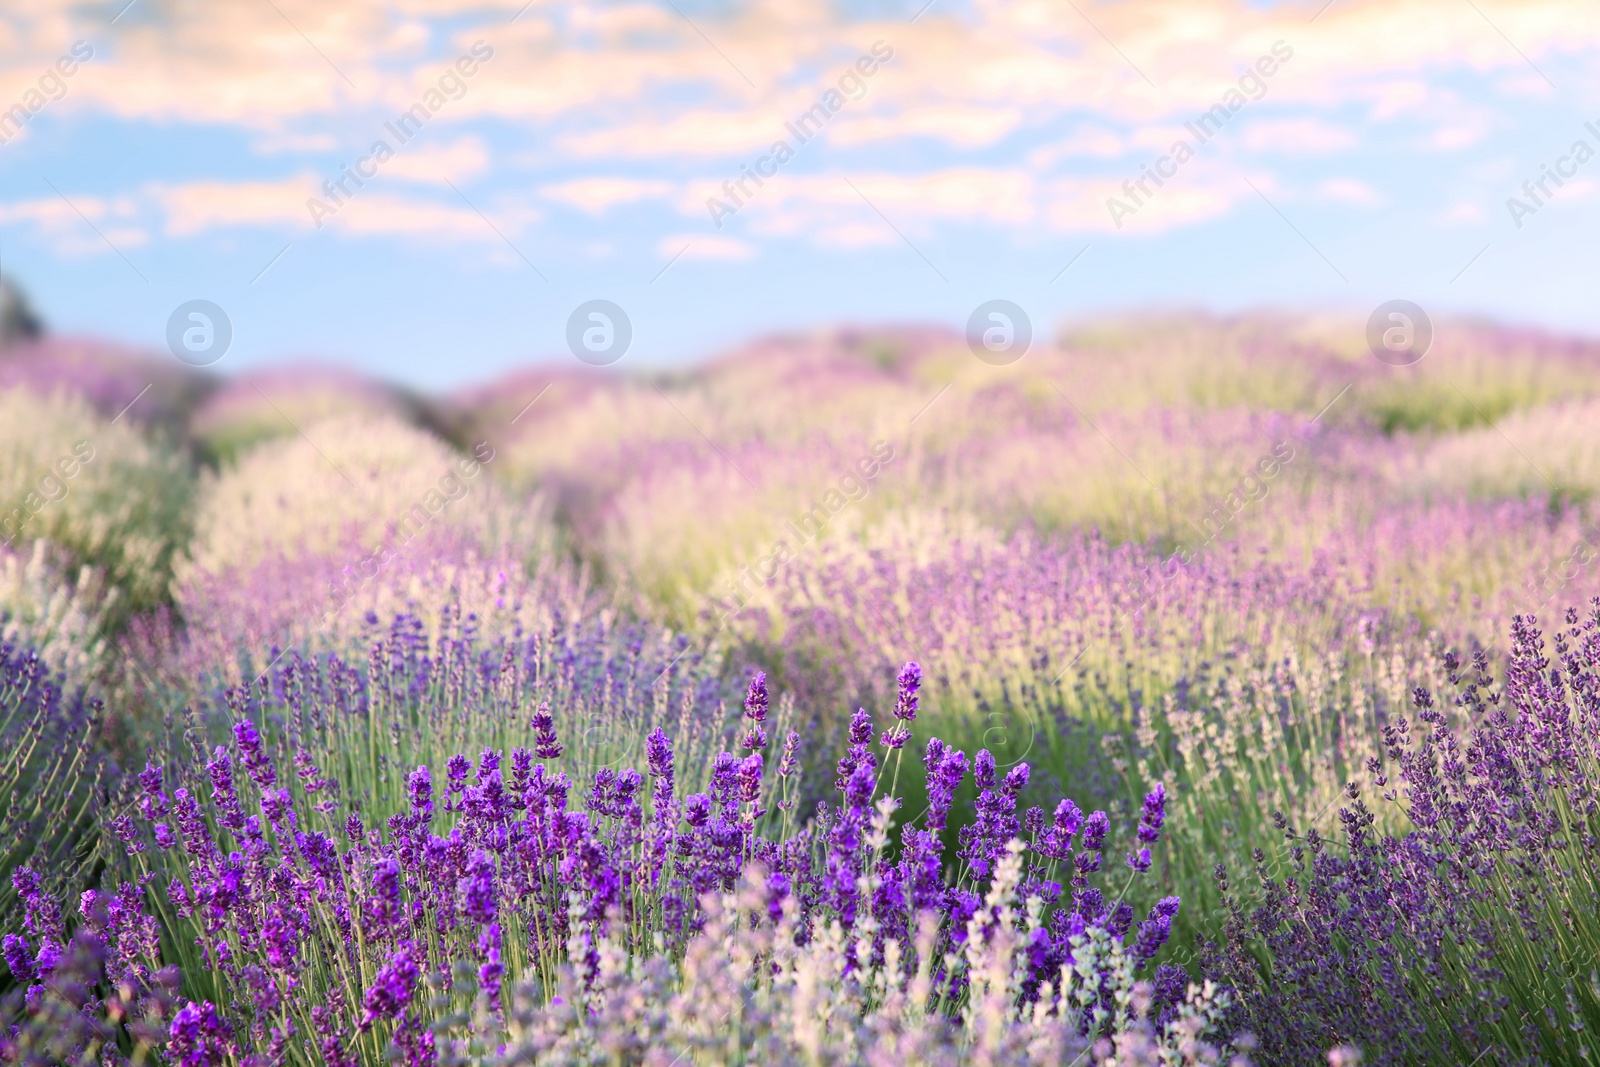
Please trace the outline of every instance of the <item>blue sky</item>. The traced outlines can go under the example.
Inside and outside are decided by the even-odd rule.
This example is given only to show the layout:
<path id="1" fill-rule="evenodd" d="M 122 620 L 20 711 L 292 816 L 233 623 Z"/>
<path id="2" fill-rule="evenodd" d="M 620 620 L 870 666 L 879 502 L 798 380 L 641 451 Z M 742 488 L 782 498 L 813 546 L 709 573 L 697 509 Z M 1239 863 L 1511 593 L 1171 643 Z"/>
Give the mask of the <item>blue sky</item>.
<path id="1" fill-rule="evenodd" d="M 302 0 L 47 2 L 0 16 L 0 109 L 20 105 L 27 125 L 0 148 L 0 269 L 17 277 L 54 328 L 161 349 L 169 313 L 186 299 L 207 298 L 228 311 L 235 335 L 223 372 L 313 357 L 429 388 L 484 380 L 529 361 L 564 360 L 567 316 L 586 299 L 614 300 L 634 322 L 628 366 L 657 366 L 701 359 L 761 333 L 850 323 L 962 322 L 985 299 L 1015 300 L 1043 331 L 1064 321 L 1141 308 L 1300 308 L 1349 312 L 1357 325 L 1378 302 L 1408 297 L 1439 317 L 1458 312 L 1600 334 L 1594 288 L 1600 158 L 1576 162 L 1575 141 L 1600 151 L 1600 39 L 1593 8 L 1577 2 L 1456 0 L 1334 4 L 1092 3 L 1069 0 L 912 4 L 481 3 L 457 0 L 325 4 Z M 795 153 L 716 226 L 706 202 L 784 138 Z M 1199 149 L 1161 188 L 1123 192 L 1183 137 Z M 364 158 L 370 178 L 338 204 L 321 187 Z M 1293 54 L 1240 93 L 1231 112 L 1227 94 L 1275 46 Z M 1228 121 L 1202 147 L 1184 127 L 1221 102 Z M 403 145 L 386 126 L 420 102 L 428 122 Z M 1522 187 L 1550 164 L 1569 173 L 1534 204 Z M 786 126 L 820 103 L 819 131 L 802 145 Z M 1515 225 L 1506 203 L 1514 195 L 1537 210 Z M 1109 197 L 1138 208 L 1113 224 Z M 337 210 L 314 225 L 311 198 Z M 394 156 L 370 160 L 380 138 Z"/>

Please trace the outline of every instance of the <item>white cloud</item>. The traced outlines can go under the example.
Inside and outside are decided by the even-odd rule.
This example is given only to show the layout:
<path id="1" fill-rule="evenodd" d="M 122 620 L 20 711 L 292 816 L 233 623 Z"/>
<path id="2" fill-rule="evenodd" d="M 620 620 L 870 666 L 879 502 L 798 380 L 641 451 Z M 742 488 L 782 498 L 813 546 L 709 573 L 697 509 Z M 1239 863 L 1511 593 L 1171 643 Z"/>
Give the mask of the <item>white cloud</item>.
<path id="1" fill-rule="evenodd" d="M 657 254 L 666 259 L 741 261 L 752 258 L 757 252 L 756 246 L 748 242 L 730 237 L 697 234 L 671 236 L 661 239 L 656 246 Z"/>
<path id="2" fill-rule="evenodd" d="M 1292 119 L 1260 119 L 1250 122 L 1242 132 L 1241 143 L 1252 151 L 1281 153 L 1291 155 L 1324 154 L 1347 150 L 1356 147 L 1358 140 L 1354 132 L 1346 127 L 1333 125 L 1313 117 Z"/>
<path id="3" fill-rule="evenodd" d="M 673 193 L 673 186 L 665 181 L 603 176 L 543 185 L 539 190 L 541 197 L 577 208 L 592 214 L 602 214 L 612 206 L 637 202 L 648 199 L 667 199 Z"/>
<path id="4" fill-rule="evenodd" d="M 1351 178 L 1330 178 L 1322 181 L 1316 186 L 1316 192 L 1320 198 L 1365 208 L 1377 207 L 1385 203 L 1385 198 L 1375 189 L 1365 182 Z"/>

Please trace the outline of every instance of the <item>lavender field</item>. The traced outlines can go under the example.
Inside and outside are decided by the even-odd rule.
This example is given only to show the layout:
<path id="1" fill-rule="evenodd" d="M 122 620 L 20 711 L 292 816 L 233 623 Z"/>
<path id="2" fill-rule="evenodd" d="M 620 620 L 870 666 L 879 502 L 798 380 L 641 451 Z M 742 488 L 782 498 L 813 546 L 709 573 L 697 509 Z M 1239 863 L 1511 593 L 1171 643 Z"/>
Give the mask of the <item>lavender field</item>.
<path id="1" fill-rule="evenodd" d="M 428 394 L 316 365 L 223 377 L 89 340 L 43 338 L 0 347 L 0 933 L 0 1062 L 27 1064 L 939 1065 L 1564 1064 L 1600 1057 L 1600 343 L 1473 320 L 1442 321 L 1426 358 L 1402 368 L 1373 358 L 1359 320 L 1263 315 L 1106 318 L 1063 328 L 1008 366 L 975 359 L 963 336 L 931 327 L 778 334 L 672 372 L 537 365 L 476 387 Z"/>

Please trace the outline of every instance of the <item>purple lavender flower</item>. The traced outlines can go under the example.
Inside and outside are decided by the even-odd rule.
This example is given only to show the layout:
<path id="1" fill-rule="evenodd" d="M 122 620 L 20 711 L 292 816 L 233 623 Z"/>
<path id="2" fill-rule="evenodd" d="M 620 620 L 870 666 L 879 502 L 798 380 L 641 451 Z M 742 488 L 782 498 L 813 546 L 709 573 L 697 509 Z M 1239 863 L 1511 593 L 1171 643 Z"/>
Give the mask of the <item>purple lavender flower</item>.
<path id="1" fill-rule="evenodd" d="M 1159 840 L 1160 832 L 1165 820 L 1166 792 L 1163 784 L 1157 783 L 1154 788 L 1144 799 L 1137 834 L 1139 840 L 1146 844 L 1153 844 Z"/>
<path id="2" fill-rule="evenodd" d="M 1178 913 L 1181 902 L 1177 896 L 1168 896 L 1159 901 L 1152 909 L 1147 919 L 1140 923 L 1132 954 L 1136 968 L 1141 967 L 1154 957 L 1170 936 L 1172 922 Z"/>
<path id="3" fill-rule="evenodd" d="M 929 765 L 929 805 L 924 824 L 925 828 L 936 833 L 944 831 L 955 793 L 965 776 L 967 768 L 967 758 L 964 752 L 946 747 L 935 738 L 929 741 L 928 756 L 924 759 Z M 931 761 L 934 754 L 939 757 L 936 765 Z"/>
<path id="4" fill-rule="evenodd" d="M 138 778 L 144 794 L 140 801 L 140 812 L 145 821 L 153 821 L 164 816 L 167 811 L 168 797 L 161 789 L 163 778 L 162 767 L 148 762 L 145 770 L 139 773 Z"/>
<path id="5" fill-rule="evenodd" d="M 666 783 L 666 791 L 670 794 L 674 777 L 674 757 L 671 741 L 661 729 L 657 728 L 647 737 L 646 752 L 647 767 L 652 778 Z"/>
<path id="6" fill-rule="evenodd" d="M 20 986 L 27 986 L 35 981 L 36 975 L 31 948 L 25 938 L 19 935 L 7 934 L 0 943 L 0 953 L 5 960 L 15 983 Z"/>
<path id="7" fill-rule="evenodd" d="M 996 763 L 991 753 L 987 749 L 978 751 L 974 764 L 974 776 L 976 785 L 979 791 L 988 791 L 994 788 L 996 781 Z"/>
<path id="8" fill-rule="evenodd" d="M 262 940 L 266 949 L 265 956 L 273 968 L 282 971 L 293 971 L 298 953 L 299 931 L 298 917 L 291 914 L 287 908 L 279 907 L 268 912 L 263 928 Z"/>
<path id="9" fill-rule="evenodd" d="M 235 1051 L 231 1027 L 219 1014 L 215 1005 L 209 1001 L 191 1002 L 178 1010 L 171 1023 L 167 1045 L 167 1052 L 172 1061 L 182 1067 L 221 1067 Z"/>
<path id="10" fill-rule="evenodd" d="M 325 835 L 319 832 L 296 834 L 296 844 L 307 865 L 317 877 L 326 879 L 335 884 L 341 884 L 339 859 L 334 843 Z"/>
<path id="11" fill-rule="evenodd" d="M 464 793 L 467 786 L 467 779 L 471 769 L 471 761 L 460 753 L 451 756 L 446 765 L 447 777 L 447 797 L 445 807 L 445 811 L 456 811 L 461 809 L 460 795 Z"/>
<path id="12" fill-rule="evenodd" d="M 766 747 L 768 740 L 764 725 L 768 713 L 769 697 L 765 672 L 756 671 L 749 685 L 745 702 L 745 717 L 751 724 L 750 730 L 741 741 L 742 747 L 750 751 L 760 751 Z"/>
<path id="13" fill-rule="evenodd" d="M 407 783 L 412 813 L 425 823 L 432 818 L 434 811 L 431 776 L 427 766 L 419 765 L 407 779 Z"/>
<path id="14" fill-rule="evenodd" d="M 244 759 L 246 770 L 251 779 L 261 788 L 269 788 L 275 784 L 275 770 L 270 760 L 266 755 L 261 737 L 253 722 L 248 719 L 242 719 L 234 726 L 234 736 Z"/>
<path id="15" fill-rule="evenodd" d="M 476 777 L 477 783 L 481 786 L 486 784 L 491 777 L 495 776 L 501 763 L 501 755 L 492 748 L 486 747 L 481 751 Z"/>
<path id="16" fill-rule="evenodd" d="M 510 789 L 512 806 L 518 810 L 524 810 L 526 805 L 525 796 L 531 780 L 533 752 L 520 746 L 512 749 L 512 761 L 513 775 Z"/>
<path id="17" fill-rule="evenodd" d="M 53 898 L 42 890 L 42 881 L 39 874 L 29 866 L 15 868 L 12 878 L 13 886 L 24 906 L 24 929 L 38 940 L 47 943 L 61 943 L 64 939 L 60 907 Z"/>
<path id="18" fill-rule="evenodd" d="M 849 725 L 849 738 L 851 746 L 846 755 L 837 763 L 835 787 L 842 792 L 858 768 L 865 767 L 875 771 L 877 765 L 875 756 L 870 747 L 872 732 L 871 718 L 864 708 L 858 708 Z"/>
<path id="19" fill-rule="evenodd" d="M 504 972 L 501 956 L 501 931 L 498 923 L 491 923 L 483 932 L 478 941 L 479 954 L 485 959 L 478 971 L 479 987 L 490 1012 L 497 1015 L 501 1010 L 501 989 Z"/>
<path id="20" fill-rule="evenodd" d="M 238 832 L 244 830 L 245 816 L 238 797 L 233 779 L 233 768 L 231 759 L 224 748 L 218 746 L 214 751 L 212 760 L 208 762 L 207 769 L 213 785 L 212 801 L 220 814 L 222 824 L 229 829 Z"/>
<path id="21" fill-rule="evenodd" d="M 1104 811 L 1096 811 L 1089 815 L 1083 827 L 1082 845 L 1085 849 L 1097 851 L 1102 850 L 1105 839 L 1109 831 L 1109 819 Z"/>
<path id="22" fill-rule="evenodd" d="M 1036 838 L 1044 826 L 1044 812 L 1041 806 L 1032 806 L 1025 813 L 1023 817 L 1023 826 L 1026 833 L 1032 838 Z"/>
<path id="23" fill-rule="evenodd" d="M 1119 901 L 1111 910 L 1105 921 L 1106 929 L 1116 941 L 1123 942 L 1134 918 L 1133 907 L 1124 901 Z"/>
<path id="24" fill-rule="evenodd" d="M 282 832 L 291 832 L 295 821 L 295 816 L 292 810 L 292 798 L 288 789 L 269 789 L 263 789 L 261 803 L 263 812 L 272 826 Z"/>
<path id="25" fill-rule="evenodd" d="M 907 662 L 902 667 L 897 678 L 897 699 L 893 714 L 896 719 L 908 723 L 916 719 L 918 708 L 918 694 L 922 681 L 921 667 L 915 662 Z"/>
<path id="26" fill-rule="evenodd" d="M 420 975 L 419 969 L 413 958 L 413 950 L 408 944 L 392 954 L 388 962 L 374 977 L 372 986 L 367 990 L 364 1000 L 365 1014 L 360 1024 L 362 1031 L 369 1030 L 377 1020 L 397 1018 L 410 1000 Z"/>
<path id="27" fill-rule="evenodd" d="M 864 708 L 859 708 L 852 717 L 849 727 L 849 740 L 852 745 L 865 745 L 870 741 L 872 727 L 871 718 Z"/>
<path id="28" fill-rule="evenodd" d="M 596 774 L 588 802 L 591 810 L 611 818 L 625 818 L 636 805 L 636 797 L 643 780 L 631 767 L 618 772 L 602 767 Z"/>
<path id="29" fill-rule="evenodd" d="M 916 718 L 918 703 L 918 693 L 921 683 L 921 669 L 915 662 L 907 662 L 900 670 L 897 681 L 897 699 L 893 712 L 895 723 L 881 734 L 880 743 L 892 750 L 900 750 L 910 737 L 910 723 Z"/>
<path id="30" fill-rule="evenodd" d="M 1058 804 L 1051 823 L 1038 838 L 1035 847 L 1039 853 L 1049 859 L 1063 861 L 1070 857 L 1072 839 L 1082 825 L 1082 812 L 1071 800 L 1063 799 Z"/>
<path id="31" fill-rule="evenodd" d="M 740 800 L 744 803 L 754 805 L 759 798 L 762 778 L 763 762 L 759 753 L 752 753 L 739 762 L 737 774 L 739 786 Z"/>
<path id="32" fill-rule="evenodd" d="M 556 735 L 553 718 L 548 702 L 542 702 L 531 718 L 529 726 L 535 733 L 535 754 L 542 759 L 554 759 L 559 757 L 564 750 Z"/>
<path id="33" fill-rule="evenodd" d="M 365 901 L 365 911 L 368 924 L 374 935 L 380 937 L 399 927 L 403 913 L 401 902 L 401 873 L 399 865 L 395 859 L 390 858 L 379 861 L 372 869 L 372 895 Z"/>
<path id="34" fill-rule="evenodd" d="M 796 731 L 790 730 L 785 739 L 778 771 L 779 775 L 786 778 L 793 774 L 797 768 L 798 764 L 800 741 L 800 736 Z"/>
<path id="35" fill-rule="evenodd" d="M 145 850 L 145 844 L 135 828 L 131 815 L 123 814 L 112 819 L 111 828 L 114 834 L 124 843 L 126 853 L 131 856 L 140 854 Z"/>
<path id="36" fill-rule="evenodd" d="M 1026 784 L 1029 772 L 1026 764 L 1019 763 L 1006 776 L 999 789 L 995 789 L 995 762 L 988 750 L 981 750 L 976 757 L 979 784 L 986 782 L 975 802 L 975 818 L 972 824 L 960 830 L 961 854 L 978 877 L 986 876 L 1004 852 L 1009 841 L 1018 836 L 1021 826 L 1015 814 L 1017 796 Z"/>
<path id="37" fill-rule="evenodd" d="M 494 859 L 481 848 L 473 851 L 468 862 L 467 874 L 462 884 L 463 909 L 467 917 L 478 923 L 491 923 L 497 916 Z"/>

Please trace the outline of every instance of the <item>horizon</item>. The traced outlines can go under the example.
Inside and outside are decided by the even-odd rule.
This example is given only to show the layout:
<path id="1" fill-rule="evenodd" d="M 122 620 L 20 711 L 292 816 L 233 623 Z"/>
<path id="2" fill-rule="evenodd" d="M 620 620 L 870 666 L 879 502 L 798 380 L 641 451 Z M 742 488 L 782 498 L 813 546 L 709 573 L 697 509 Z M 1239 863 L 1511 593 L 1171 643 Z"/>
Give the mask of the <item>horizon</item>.
<path id="1" fill-rule="evenodd" d="M 927 320 L 877 323 L 845 322 L 817 325 L 804 329 L 776 329 L 746 336 L 721 347 L 691 354 L 678 361 L 647 363 L 628 358 L 604 366 L 584 365 L 567 352 L 552 352 L 507 365 L 486 376 L 460 378 L 442 386 L 419 383 L 336 358 L 293 355 L 251 366 L 228 366 L 229 361 L 188 369 L 222 389 L 235 382 L 255 381 L 302 372 L 350 376 L 353 383 L 367 383 L 420 399 L 462 401 L 485 391 L 539 372 L 596 382 L 612 384 L 647 381 L 654 376 L 710 372 L 726 362 L 751 357 L 764 346 L 811 341 L 834 346 L 852 334 L 871 339 L 920 334 L 938 334 L 938 345 L 960 346 L 965 340 L 961 327 Z M 1272 307 L 1250 308 L 1227 314 L 1173 305 L 1134 311 L 1083 315 L 1038 331 L 1020 362 L 1044 350 L 1066 350 L 1075 334 L 1122 328 L 1133 341 L 1152 329 L 1184 325 L 1213 328 L 1251 324 L 1282 324 L 1320 344 L 1330 329 L 1345 336 L 1351 350 L 1359 346 L 1365 314 Z M 1600 346 L 1600 332 L 1552 329 L 1539 324 L 1465 314 L 1432 319 L 1434 348 L 1453 331 L 1527 336 L 1552 343 Z M 159 364 L 172 360 L 158 345 L 140 346 L 118 339 L 84 333 L 66 334 L 51 330 L 47 321 L 40 337 L 0 345 L 0 364 L 32 346 L 81 347 L 92 355 Z M 182 365 L 173 360 L 173 370 L 183 373 Z M 1363 351 L 1357 361 L 1371 357 Z M 1329 351 L 1342 351 L 1329 343 Z"/>

